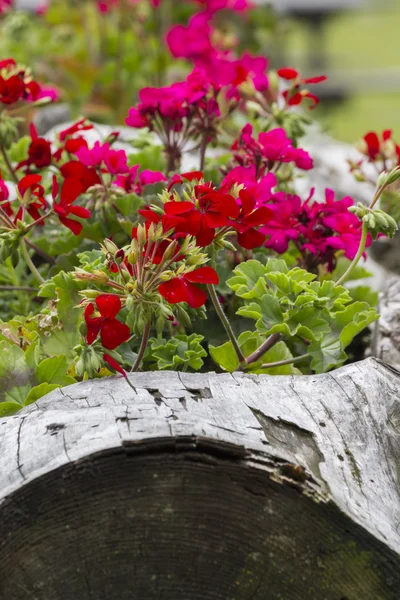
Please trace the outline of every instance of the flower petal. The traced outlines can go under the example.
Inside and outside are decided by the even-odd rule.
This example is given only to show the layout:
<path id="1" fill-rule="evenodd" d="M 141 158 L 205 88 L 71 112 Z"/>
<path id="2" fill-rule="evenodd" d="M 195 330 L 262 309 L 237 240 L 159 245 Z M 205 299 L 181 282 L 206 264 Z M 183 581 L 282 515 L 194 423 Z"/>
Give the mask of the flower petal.
<path id="1" fill-rule="evenodd" d="M 213 268 L 208 266 L 204 266 L 197 269 L 183 276 L 185 280 L 194 283 L 211 284 L 215 284 L 215 285 L 219 283 L 219 278 L 217 272 Z"/>
<path id="2" fill-rule="evenodd" d="M 106 352 L 103 356 L 104 361 L 106 361 L 111 368 L 116 371 L 123 375 L 123 377 L 127 377 L 126 373 L 122 367 L 114 360 L 115 359 L 108 354 Z"/>
<path id="3" fill-rule="evenodd" d="M 112 294 L 102 294 L 96 298 L 96 304 L 99 311 L 103 318 L 110 319 L 115 319 L 116 316 L 121 309 L 121 302 L 120 297 Z"/>
<path id="4" fill-rule="evenodd" d="M 101 340 L 104 347 L 111 350 L 115 349 L 118 346 L 129 339 L 130 335 L 130 330 L 127 325 L 122 323 L 116 319 L 106 319 L 103 323 L 101 330 Z"/>

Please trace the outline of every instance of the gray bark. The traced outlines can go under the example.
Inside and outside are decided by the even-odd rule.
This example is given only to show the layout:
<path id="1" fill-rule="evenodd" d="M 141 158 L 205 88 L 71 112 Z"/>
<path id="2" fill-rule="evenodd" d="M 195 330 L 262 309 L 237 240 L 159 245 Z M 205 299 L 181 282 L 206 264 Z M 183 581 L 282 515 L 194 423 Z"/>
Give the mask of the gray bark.
<path id="1" fill-rule="evenodd" d="M 379 303 L 379 310 L 380 316 L 379 320 L 376 324 L 372 352 L 373 355 L 400 371 L 400 276 L 393 276 L 388 279 L 383 292 L 380 294 Z"/>
<path id="2" fill-rule="evenodd" d="M 129 376 L 135 391 L 120 377 L 84 382 L 53 392 L 16 416 L 0 420 L 0 598 L 12 600 L 398 600 L 400 585 L 400 488 L 399 484 L 400 432 L 399 372 L 372 358 L 324 375 L 299 377 L 234 374 L 141 373 Z"/>

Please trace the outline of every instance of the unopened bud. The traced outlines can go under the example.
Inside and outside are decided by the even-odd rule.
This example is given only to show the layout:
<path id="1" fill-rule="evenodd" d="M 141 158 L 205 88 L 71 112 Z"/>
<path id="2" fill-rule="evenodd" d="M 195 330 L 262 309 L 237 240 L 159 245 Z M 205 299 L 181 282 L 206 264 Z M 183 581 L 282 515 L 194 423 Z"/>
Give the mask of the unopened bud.
<path id="1" fill-rule="evenodd" d="M 102 248 L 105 253 L 109 253 L 114 257 L 118 251 L 119 249 L 113 241 L 107 238 L 106 238 L 101 246 L 102 246 Z"/>
<path id="2" fill-rule="evenodd" d="M 145 227 L 143 225 L 139 224 L 137 230 L 137 240 L 140 246 L 144 246 L 147 240 L 146 231 Z"/>

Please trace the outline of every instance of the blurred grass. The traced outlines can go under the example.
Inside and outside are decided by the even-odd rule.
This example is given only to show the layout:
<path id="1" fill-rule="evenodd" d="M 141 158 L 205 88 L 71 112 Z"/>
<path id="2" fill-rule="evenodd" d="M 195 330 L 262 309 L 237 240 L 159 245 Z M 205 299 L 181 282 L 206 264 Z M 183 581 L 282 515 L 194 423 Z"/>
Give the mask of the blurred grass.
<path id="1" fill-rule="evenodd" d="M 369 130 L 393 129 L 395 138 L 400 139 L 400 1 L 379 0 L 373 4 L 359 10 L 346 12 L 330 19 L 326 26 L 326 49 L 330 69 L 338 74 L 337 85 L 343 78 L 351 93 L 352 75 L 356 81 L 358 75 L 362 74 L 366 76 L 362 85 L 346 103 L 328 110 L 319 109 L 317 113 L 324 127 L 337 138 L 350 142 L 357 140 Z M 287 48 L 288 56 L 293 58 L 293 63 L 303 64 L 308 51 L 308 30 L 299 23 L 290 22 Z M 381 71 L 380 83 L 374 77 L 374 72 Z M 336 85 L 335 77 L 329 79 L 332 85 Z M 384 68 L 392 68 L 390 72 L 384 73 Z M 367 78 L 370 70 L 370 82 Z"/>

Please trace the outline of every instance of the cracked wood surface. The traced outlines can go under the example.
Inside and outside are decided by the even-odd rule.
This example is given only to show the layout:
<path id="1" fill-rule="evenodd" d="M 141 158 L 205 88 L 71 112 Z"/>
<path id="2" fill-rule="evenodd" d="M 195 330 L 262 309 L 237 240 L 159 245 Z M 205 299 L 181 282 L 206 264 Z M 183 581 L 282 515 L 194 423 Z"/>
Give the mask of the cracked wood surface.
<path id="1" fill-rule="evenodd" d="M 375 333 L 372 351 L 373 355 L 385 362 L 400 370 L 400 276 L 392 276 L 388 280 L 384 290 L 380 295 L 379 302 L 379 309 L 380 317 L 375 328 Z"/>
<path id="2" fill-rule="evenodd" d="M 17 415 L 0 421 L 0 597 L 9 600 L 136 599 L 189 600 L 221 599 L 286 600 L 396 600 L 400 584 L 400 491 L 399 480 L 400 440 L 400 373 L 371 358 L 323 375 L 299 377 L 235 374 L 190 374 L 170 372 L 139 373 L 129 376 L 135 392 L 119 377 L 84 382 L 55 391 Z M 134 558 L 138 589 L 121 584 Z M 176 560 L 168 574 L 159 566 Z M 95 579 L 92 558 L 101 565 Z M 188 575 L 193 587 L 179 587 Z M 118 562 L 106 570 L 116 551 Z M 185 574 L 180 574 L 181 562 L 187 561 Z M 134 535 L 129 527 L 130 519 L 135 520 Z M 124 577 L 116 574 L 121 563 Z"/>

